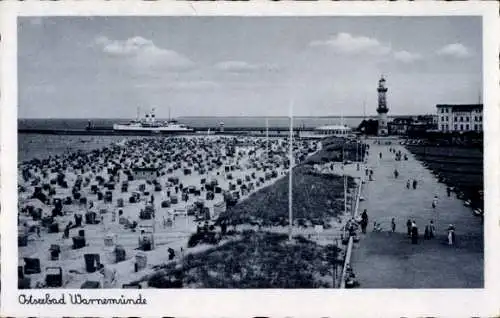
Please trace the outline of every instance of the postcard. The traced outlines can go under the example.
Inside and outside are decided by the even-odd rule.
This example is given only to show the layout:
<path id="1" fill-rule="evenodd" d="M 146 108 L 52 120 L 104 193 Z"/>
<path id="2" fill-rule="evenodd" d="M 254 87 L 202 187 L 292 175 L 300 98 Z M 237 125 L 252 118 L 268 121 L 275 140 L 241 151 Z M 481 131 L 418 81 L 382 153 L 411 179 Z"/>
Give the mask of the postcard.
<path id="1" fill-rule="evenodd" d="M 407 2 L 403 3 L 273 2 L 63 2 L 1 3 L 1 59 L 1 315 L 20 316 L 330 317 L 389 316 L 490 316 L 499 314 L 499 211 L 499 39 L 498 3 L 491 2 Z"/>

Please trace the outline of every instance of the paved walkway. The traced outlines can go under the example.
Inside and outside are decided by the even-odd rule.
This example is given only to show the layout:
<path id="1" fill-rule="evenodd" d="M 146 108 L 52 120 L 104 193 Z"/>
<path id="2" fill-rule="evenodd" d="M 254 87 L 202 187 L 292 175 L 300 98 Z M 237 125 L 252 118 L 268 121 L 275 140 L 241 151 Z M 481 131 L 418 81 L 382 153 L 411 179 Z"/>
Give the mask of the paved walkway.
<path id="1" fill-rule="evenodd" d="M 362 194 L 365 200 L 360 203 L 360 212 L 367 208 L 369 219 L 368 233 L 362 236 L 360 243 L 355 245 L 351 263 L 363 288 L 438 288 L 483 287 L 483 229 L 480 218 L 472 215 L 471 209 L 464 206 L 462 201 L 457 199 L 453 193 L 448 197 L 446 191 L 446 186 L 437 182 L 433 175 L 401 145 L 378 145 L 370 144 L 370 154 L 368 158 L 367 166 L 374 170 L 374 181 L 368 181 L 363 185 Z M 415 220 L 419 228 L 419 233 L 422 239 L 425 227 L 432 219 L 437 226 L 437 239 L 423 241 L 417 245 L 411 245 L 406 235 L 406 223 L 408 219 Z M 446 229 L 449 224 L 455 224 L 457 237 L 457 246 L 453 247 L 446 245 Z M 408 161 L 395 161 L 395 155 L 389 151 L 390 146 L 408 155 Z M 415 179 L 419 182 L 416 190 L 406 188 L 407 179 Z M 382 224 L 383 233 L 372 232 L 373 220 Z M 389 233 L 392 217 L 396 223 L 396 233 Z M 438 196 L 437 208 L 433 209 L 432 203 L 434 195 Z M 399 170 L 399 178 L 394 177 L 394 169 Z M 381 160 L 378 153 L 382 153 Z"/>

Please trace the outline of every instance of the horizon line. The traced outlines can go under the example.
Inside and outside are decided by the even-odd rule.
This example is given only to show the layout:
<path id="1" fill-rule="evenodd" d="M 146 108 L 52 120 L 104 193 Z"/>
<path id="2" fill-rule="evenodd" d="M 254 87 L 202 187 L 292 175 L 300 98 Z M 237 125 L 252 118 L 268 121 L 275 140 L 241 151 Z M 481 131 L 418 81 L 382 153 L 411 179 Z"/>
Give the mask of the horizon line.
<path id="1" fill-rule="evenodd" d="M 230 115 L 226 116 L 222 115 L 212 116 L 195 116 L 189 115 L 187 116 L 178 116 L 172 118 L 289 118 L 289 115 L 273 115 L 269 116 L 257 115 L 242 115 L 238 116 Z M 95 118 L 87 117 L 20 117 L 16 120 L 39 120 L 44 119 L 48 120 L 52 119 L 56 120 L 69 119 L 93 120 L 112 119 L 135 119 L 131 117 L 93 117 Z M 293 115 L 293 117 L 310 118 L 360 118 L 377 117 L 377 114 L 373 114 L 369 115 L 321 115 L 317 116 L 305 115 L 306 116 L 298 115 Z M 433 113 L 424 113 L 420 114 L 398 114 L 386 115 L 389 117 L 402 117 L 415 116 L 436 115 Z M 164 118 L 158 117 L 158 119 L 167 119 L 169 118 Z"/>

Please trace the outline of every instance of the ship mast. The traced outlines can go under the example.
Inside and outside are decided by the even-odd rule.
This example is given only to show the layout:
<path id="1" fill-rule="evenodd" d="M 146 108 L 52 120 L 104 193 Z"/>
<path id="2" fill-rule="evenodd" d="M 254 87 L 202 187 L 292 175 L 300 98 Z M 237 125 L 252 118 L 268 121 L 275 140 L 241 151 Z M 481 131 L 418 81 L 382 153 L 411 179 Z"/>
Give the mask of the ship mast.
<path id="1" fill-rule="evenodd" d="M 363 120 L 366 120 L 366 97 L 363 101 Z"/>

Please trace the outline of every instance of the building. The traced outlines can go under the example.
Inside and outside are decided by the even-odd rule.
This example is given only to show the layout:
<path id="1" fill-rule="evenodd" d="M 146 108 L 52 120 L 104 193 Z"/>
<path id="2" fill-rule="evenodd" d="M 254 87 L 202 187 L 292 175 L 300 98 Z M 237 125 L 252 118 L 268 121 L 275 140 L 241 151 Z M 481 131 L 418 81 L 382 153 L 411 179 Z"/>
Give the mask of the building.
<path id="1" fill-rule="evenodd" d="M 483 104 L 436 104 L 438 119 L 438 130 L 442 132 L 467 132 L 472 131 L 479 132 L 483 132 Z"/>
<path id="2" fill-rule="evenodd" d="M 347 137 L 351 135 L 352 133 L 352 129 L 344 125 L 327 125 L 325 126 L 321 126 L 314 129 L 314 135 L 317 137 L 327 137 L 331 136 L 340 137 Z"/>
<path id="3" fill-rule="evenodd" d="M 437 116 L 433 115 L 419 115 L 415 116 L 406 116 L 396 117 L 393 121 L 388 123 L 389 134 L 394 135 L 406 135 L 417 132 L 419 133 L 436 130 L 437 128 Z"/>
<path id="4" fill-rule="evenodd" d="M 378 126 L 377 135 L 382 136 L 388 135 L 387 116 L 388 111 L 387 104 L 386 95 L 388 90 L 385 84 L 386 82 L 383 76 L 382 76 L 379 81 L 377 89 L 378 93 L 378 105 L 377 109 L 378 117 Z"/>
<path id="5" fill-rule="evenodd" d="M 392 121 L 388 123 L 388 133 L 391 135 L 406 135 L 408 131 L 410 125 L 412 125 L 415 119 L 411 116 L 405 116 L 403 117 L 398 117 L 396 118 Z"/>

